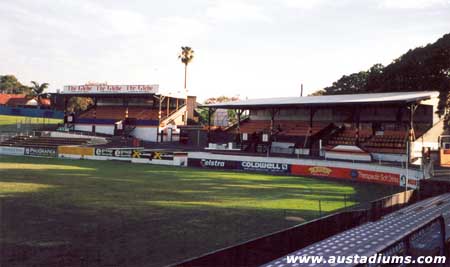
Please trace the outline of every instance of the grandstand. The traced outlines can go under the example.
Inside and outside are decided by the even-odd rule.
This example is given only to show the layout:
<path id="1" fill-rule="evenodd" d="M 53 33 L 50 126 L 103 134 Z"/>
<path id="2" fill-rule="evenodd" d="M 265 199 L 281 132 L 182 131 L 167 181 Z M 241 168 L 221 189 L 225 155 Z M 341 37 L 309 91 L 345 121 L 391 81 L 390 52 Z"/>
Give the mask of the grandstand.
<path id="1" fill-rule="evenodd" d="M 63 90 L 58 95 L 64 104 L 66 130 L 87 132 L 105 134 L 112 136 L 132 136 L 147 141 L 178 141 L 178 131 L 177 126 L 186 124 L 188 119 L 193 119 L 193 107 L 195 103 L 195 97 L 178 96 L 173 94 L 159 94 L 158 85 L 116 85 L 94 84 L 92 85 L 85 85 L 65 86 Z M 75 113 L 69 114 L 67 110 L 68 103 L 72 97 L 88 97 L 93 100 L 93 104 L 87 110 Z"/>
<path id="2" fill-rule="evenodd" d="M 422 147 L 427 146 L 437 150 L 438 144 L 438 137 L 442 132 L 443 120 L 436 115 L 439 92 L 399 92 L 393 93 L 361 94 L 260 99 L 211 104 L 205 106 L 212 113 L 217 109 L 234 109 L 238 115 L 238 122 L 227 128 L 228 136 L 223 142 L 234 140 L 242 151 L 261 152 L 266 153 L 266 151 L 295 155 L 312 156 L 323 156 L 324 152 L 340 145 L 352 146 L 370 154 L 373 159 L 397 162 L 404 162 L 406 153 L 412 162 L 420 163 Z M 209 141 L 220 143 L 214 136 L 214 132 L 209 132 Z M 407 153 L 407 145 L 411 146 Z M 440 128 L 441 132 L 435 130 Z"/>

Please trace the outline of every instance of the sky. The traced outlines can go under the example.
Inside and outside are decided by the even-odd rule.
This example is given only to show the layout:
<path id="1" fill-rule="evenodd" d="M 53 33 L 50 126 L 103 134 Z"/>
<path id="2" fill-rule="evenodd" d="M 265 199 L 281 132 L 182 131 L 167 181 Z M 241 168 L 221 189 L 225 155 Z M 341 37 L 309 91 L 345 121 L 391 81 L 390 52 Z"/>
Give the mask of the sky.
<path id="1" fill-rule="evenodd" d="M 182 46 L 191 46 L 195 52 L 195 57 L 188 67 L 188 84 L 189 94 L 198 96 L 199 100 L 223 95 L 238 96 L 242 99 L 290 96 L 300 96 L 300 84 L 304 83 L 304 94 L 308 94 L 330 85 L 343 75 L 367 69 L 375 63 L 387 64 L 410 49 L 433 42 L 446 33 L 450 33 L 450 0 L 239 0 L 132 0 L 128 1 L 118 0 L 0 0 L 0 75 L 13 74 L 25 85 L 31 80 L 50 83 L 50 91 L 60 89 L 65 85 L 75 85 L 90 82 L 106 82 L 110 84 L 159 84 L 160 90 L 166 92 L 182 91 L 184 83 L 184 66 L 177 57 Z"/>

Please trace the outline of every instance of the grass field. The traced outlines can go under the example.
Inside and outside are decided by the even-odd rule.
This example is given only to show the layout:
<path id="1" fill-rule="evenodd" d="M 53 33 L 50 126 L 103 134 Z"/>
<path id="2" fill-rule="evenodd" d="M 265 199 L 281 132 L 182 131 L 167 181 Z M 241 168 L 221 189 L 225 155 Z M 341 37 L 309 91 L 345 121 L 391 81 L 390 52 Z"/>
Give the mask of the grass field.
<path id="1" fill-rule="evenodd" d="M 63 121 L 60 119 L 56 119 L 38 118 L 28 117 L 18 116 L 0 115 L 0 124 L 1 126 L 8 125 L 17 125 L 15 124 L 19 122 L 26 123 L 37 124 L 50 123 L 55 124 L 60 123 Z"/>
<path id="2" fill-rule="evenodd" d="M 0 161 L 0 239 L 3 256 L 1 266 L 161 266 L 240 242 L 297 224 L 285 217 L 296 217 L 308 220 L 319 216 L 318 201 L 321 200 L 323 214 L 359 202 L 366 202 L 394 192 L 394 188 L 377 185 L 335 182 L 307 178 L 204 170 L 113 162 L 33 158 L 1 156 Z"/>

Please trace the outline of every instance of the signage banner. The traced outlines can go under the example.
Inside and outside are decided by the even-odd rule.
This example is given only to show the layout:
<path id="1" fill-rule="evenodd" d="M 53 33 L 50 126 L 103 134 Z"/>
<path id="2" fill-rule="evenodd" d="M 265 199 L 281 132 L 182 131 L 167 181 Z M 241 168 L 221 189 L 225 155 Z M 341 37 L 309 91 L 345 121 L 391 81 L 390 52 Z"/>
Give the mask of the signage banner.
<path id="1" fill-rule="evenodd" d="M 146 149 L 119 149 L 99 148 L 95 148 L 95 155 L 98 156 L 119 157 L 122 158 L 144 158 L 152 160 L 174 160 L 174 152 L 157 151 Z"/>
<path id="2" fill-rule="evenodd" d="M 173 160 L 174 158 L 174 154 L 173 152 L 155 151 L 150 151 L 146 153 L 150 153 L 151 157 L 149 158 L 152 160 Z M 145 154 L 145 149 L 144 152 Z"/>
<path id="3" fill-rule="evenodd" d="M 400 185 L 400 174 L 390 173 L 372 171 L 364 170 L 357 170 L 357 179 L 359 180 L 373 182 L 382 183 L 387 184 Z"/>
<path id="4" fill-rule="evenodd" d="M 24 154 L 24 148 L 22 147 L 14 147 L 4 146 L 0 146 L 0 154 L 5 155 L 10 155 L 23 156 Z"/>
<path id="5" fill-rule="evenodd" d="M 352 174 L 351 170 L 346 168 L 328 167 L 319 166 L 301 165 L 295 165 L 295 164 L 291 166 L 291 173 L 295 175 L 302 175 L 320 177 L 341 178 L 348 179 L 352 179 L 354 176 L 356 179 L 356 175 L 354 172 L 352 176 Z"/>
<path id="6" fill-rule="evenodd" d="M 380 172 L 367 170 L 359 170 L 347 168 L 331 167 L 318 166 L 300 165 L 292 165 L 291 169 L 291 173 L 295 175 L 301 175 L 317 177 L 325 177 L 347 179 L 387 184 L 395 185 L 400 186 L 400 174 Z M 411 182 L 408 184 L 412 184 Z"/>
<path id="7" fill-rule="evenodd" d="M 290 166 L 289 164 L 281 163 L 261 162 L 244 161 L 240 162 L 240 169 L 244 170 L 255 171 L 263 172 L 276 173 L 290 173 Z"/>
<path id="8" fill-rule="evenodd" d="M 240 170 L 252 171 L 272 173 L 290 173 L 290 164 L 278 163 L 263 162 L 243 161 L 235 161 L 215 159 L 204 159 L 188 158 L 188 166 L 206 168 L 217 169 Z"/>
<path id="9" fill-rule="evenodd" d="M 41 147 L 25 147 L 24 154 L 25 155 L 35 156 L 52 157 L 57 157 L 57 148 Z"/>
<path id="10" fill-rule="evenodd" d="M 85 156 L 93 156 L 94 154 L 94 148 L 90 147 L 86 147 L 68 146 L 58 146 L 58 154 L 67 154 Z"/>
<path id="11" fill-rule="evenodd" d="M 193 167 L 209 168 L 214 169 L 229 169 L 229 170 L 233 169 L 237 169 L 237 162 L 235 161 L 222 160 L 208 159 L 204 159 L 188 158 L 188 166 Z"/>
<path id="12" fill-rule="evenodd" d="M 157 94 L 159 90 L 159 85 L 69 85 L 64 87 L 62 94 Z"/>

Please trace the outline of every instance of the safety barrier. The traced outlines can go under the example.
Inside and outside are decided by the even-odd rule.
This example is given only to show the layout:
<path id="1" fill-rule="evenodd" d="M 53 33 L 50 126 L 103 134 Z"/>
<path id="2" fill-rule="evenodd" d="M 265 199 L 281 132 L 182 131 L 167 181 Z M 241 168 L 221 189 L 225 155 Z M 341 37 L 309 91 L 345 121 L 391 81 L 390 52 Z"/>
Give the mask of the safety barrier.
<path id="1" fill-rule="evenodd" d="M 213 169 L 236 170 L 251 171 L 309 177 L 326 178 L 386 184 L 390 185 L 403 186 L 407 183 L 409 188 L 414 189 L 418 187 L 419 181 L 423 179 L 424 174 L 421 170 L 413 169 L 407 170 L 403 168 L 394 166 L 383 166 L 367 163 L 357 163 L 328 160 L 304 159 L 265 157 L 217 154 L 201 152 L 189 152 L 188 166 L 202 168 Z"/>
<path id="2" fill-rule="evenodd" d="M 144 163 L 162 165 L 185 166 L 187 165 L 187 153 L 183 152 L 165 151 L 161 150 L 138 148 L 105 148 L 83 147 L 75 147 L 63 146 L 58 148 L 58 157 L 63 158 L 80 159 L 103 160 L 113 160 L 126 161 L 136 163 Z"/>
<path id="3" fill-rule="evenodd" d="M 183 166 L 187 166 L 187 160 L 188 154 L 184 152 L 168 151 L 151 149 L 137 148 L 101 148 L 78 146 L 73 146 L 63 145 L 65 146 L 49 147 L 42 146 L 22 147 L 0 146 L 0 155 L 26 156 L 47 157 L 54 157 L 74 159 L 107 160 L 117 160 L 126 161 L 134 163 L 142 163 L 162 165 Z"/>

